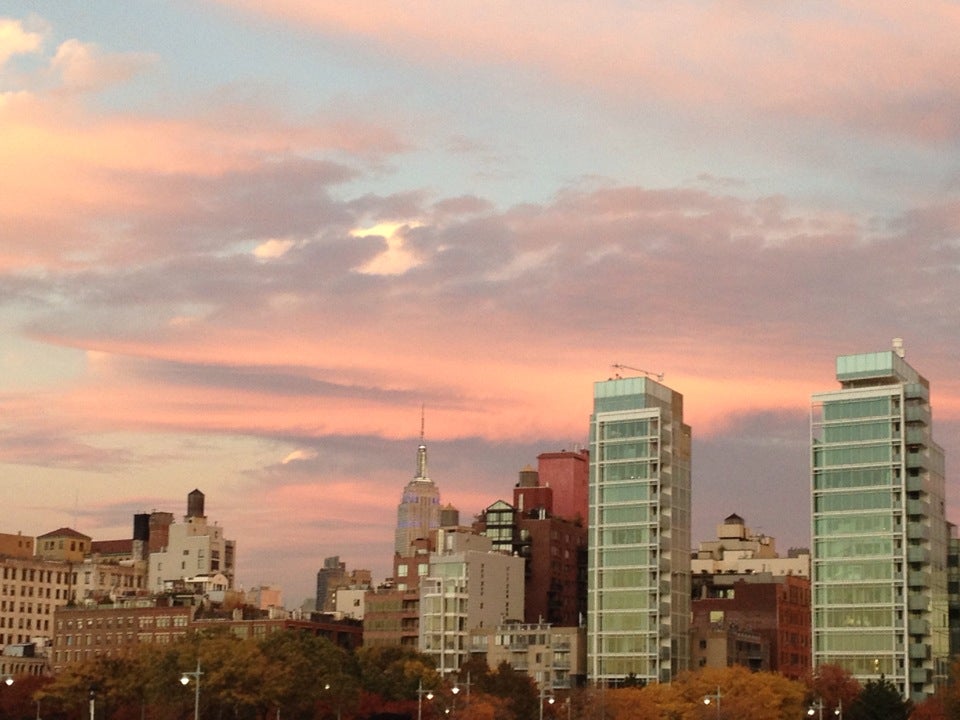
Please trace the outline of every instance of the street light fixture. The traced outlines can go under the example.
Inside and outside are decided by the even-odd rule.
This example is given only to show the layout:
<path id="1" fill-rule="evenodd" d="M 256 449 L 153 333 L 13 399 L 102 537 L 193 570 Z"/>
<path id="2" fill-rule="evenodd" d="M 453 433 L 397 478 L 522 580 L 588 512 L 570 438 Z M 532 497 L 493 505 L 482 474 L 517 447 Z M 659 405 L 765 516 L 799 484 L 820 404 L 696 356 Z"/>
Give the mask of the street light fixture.
<path id="1" fill-rule="evenodd" d="M 823 711 L 825 707 L 821 698 L 819 698 L 813 702 L 807 711 L 807 715 L 812 718 L 815 714 L 818 716 L 818 720 L 823 720 Z M 837 707 L 832 711 L 837 720 L 842 720 L 843 716 L 842 699 L 838 699 Z"/>
<path id="2" fill-rule="evenodd" d="M 417 720 L 422 720 L 422 702 L 424 695 L 428 700 L 432 700 L 434 696 L 432 690 L 423 690 L 422 679 L 418 682 L 418 688 L 417 692 L 418 696 L 418 701 Z"/>
<path id="3" fill-rule="evenodd" d="M 199 707 L 200 685 L 200 678 L 203 673 L 198 659 L 195 671 L 184 671 L 181 676 L 180 680 L 181 684 L 185 686 L 189 683 L 192 677 L 195 683 L 194 712 L 194 720 L 199 720 Z"/>
<path id="4" fill-rule="evenodd" d="M 343 694 L 342 682 L 337 692 L 336 700 L 337 704 L 336 711 L 336 716 L 337 720 L 341 719 L 342 706 Z M 324 685 L 324 691 L 330 691 L 332 688 L 331 683 L 327 682 Z"/>
<path id="5" fill-rule="evenodd" d="M 717 688 L 716 693 L 705 695 L 702 702 L 706 705 L 710 705 L 714 700 L 716 704 L 716 716 L 719 720 L 721 709 L 721 701 L 722 695 L 719 685 Z"/>
<path id="6" fill-rule="evenodd" d="M 552 692 L 552 687 L 550 690 L 550 695 L 546 696 L 547 689 L 544 685 L 540 688 L 539 699 L 539 720 L 543 720 L 544 710 L 544 700 L 551 705 L 555 704 L 556 699 Z"/>

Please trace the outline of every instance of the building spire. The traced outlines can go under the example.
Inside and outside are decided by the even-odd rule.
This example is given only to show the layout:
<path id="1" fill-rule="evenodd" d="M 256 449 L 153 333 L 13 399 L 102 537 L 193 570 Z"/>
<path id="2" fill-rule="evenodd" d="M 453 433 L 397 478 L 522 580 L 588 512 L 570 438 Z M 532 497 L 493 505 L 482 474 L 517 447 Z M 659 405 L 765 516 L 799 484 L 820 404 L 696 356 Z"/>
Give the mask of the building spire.
<path id="1" fill-rule="evenodd" d="M 420 443 L 417 455 L 417 472 L 414 480 L 429 481 L 427 473 L 427 454 L 425 442 L 425 409 L 422 403 L 421 410 L 421 420 Z"/>

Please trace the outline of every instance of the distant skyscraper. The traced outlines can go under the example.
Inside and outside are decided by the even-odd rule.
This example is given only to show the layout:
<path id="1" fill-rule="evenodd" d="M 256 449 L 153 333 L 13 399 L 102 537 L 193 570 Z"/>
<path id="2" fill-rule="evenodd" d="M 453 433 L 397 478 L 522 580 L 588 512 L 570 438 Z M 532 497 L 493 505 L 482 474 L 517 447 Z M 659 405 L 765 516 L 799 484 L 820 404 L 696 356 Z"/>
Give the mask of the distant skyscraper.
<path id="1" fill-rule="evenodd" d="M 590 493 L 588 527 L 588 669 L 591 680 L 616 684 L 631 674 L 647 682 L 668 682 L 679 672 L 689 669 L 691 468 L 690 464 L 691 430 L 683 421 L 683 396 L 646 376 L 614 379 L 594 384 L 594 406 L 590 430 Z"/>
<path id="2" fill-rule="evenodd" d="M 424 441 L 424 423 L 422 414 L 421 421 L 421 441 L 418 448 L 416 476 L 406 485 L 398 511 L 398 519 L 395 537 L 395 554 L 403 556 L 409 555 L 411 543 L 419 538 L 429 538 L 433 532 L 440 527 L 440 516 L 441 512 L 439 490 L 427 475 L 427 451 Z"/>
<path id="3" fill-rule="evenodd" d="M 891 351 L 837 357 L 836 376 L 842 389 L 812 396 L 812 501 L 813 669 L 826 663 L 840 665 L 862 682 L 883 676 L 895 684 L 906 699 L 923 700 L 945 679 L 948 659 L 947 586 L 946 582 L 947 526 L 944 515 L 944 455 L 933 439 L 928 381 L 905 362 L 899 340 Z"/>

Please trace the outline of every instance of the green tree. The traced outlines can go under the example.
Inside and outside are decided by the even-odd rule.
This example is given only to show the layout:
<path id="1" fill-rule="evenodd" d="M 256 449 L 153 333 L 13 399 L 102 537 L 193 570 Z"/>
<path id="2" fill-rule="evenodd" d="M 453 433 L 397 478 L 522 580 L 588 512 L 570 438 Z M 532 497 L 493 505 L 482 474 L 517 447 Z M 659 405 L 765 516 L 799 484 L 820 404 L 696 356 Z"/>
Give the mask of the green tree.
<path id="1" fill-rule="evenodd" d="M 911 704 L 903 699 L 899 691 L 894 684 L 881 675 L 880 680 L 871 680 L 866 683 L 858 697 L 854 700 L 849 709 L 844 708 L 844 717 L 848 720 L 907 720 L 912 710 Z"/>
<path id="2" fill-rule="evenodd" d="M 295 631 L 271 634 L 261 643 L 260 648 L 267 662 L 263 678 L 263 694 L 265 703 L 280 712 L 281 717 L 291 720 L 308 720 L 316 714 L 318 704 L 337 704 L 341 707 L 351 707 L 355 705 L 357 690 L 355 662 L 351 655 L 325 638 Z M 344 678 L 350 678 L 350 683 L 344 682 Z"/>
<path id="3" fill-rule="evenodd" d="M 415 698 L 420 682 L 427 688 L 432 689 L 439 686 L 432 659 L 416 650 L 405 646 L 391 646 L 387 647 L 361 647 L 356 653 L 360 686 L 364 691 L 379 696 L 385 701 L 409 700 Z"/>
<path id="4" fill-rule="evenodd" d="M 540 716 L 538 705 L 540 699 L 539 692 L 535 683 L 527 674 L 516 671 L 508 662 L 502 662 L 495 671 L 481 677 L 477 683 L 479 690 L 504 701 L 504 719 L 524 720 Z"/>

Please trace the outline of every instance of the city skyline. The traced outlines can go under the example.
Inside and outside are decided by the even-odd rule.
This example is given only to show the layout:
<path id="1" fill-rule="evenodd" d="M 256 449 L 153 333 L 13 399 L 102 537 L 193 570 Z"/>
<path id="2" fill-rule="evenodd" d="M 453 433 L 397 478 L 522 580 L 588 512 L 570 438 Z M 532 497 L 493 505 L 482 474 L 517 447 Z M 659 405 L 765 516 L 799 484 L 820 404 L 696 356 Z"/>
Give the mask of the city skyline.
<path id="1" fill-rule="evenodd" d="M 423 405 L 431 478 L 465 521 L 498 498 L 508 498 L 519 471 L 542 453 L 587 446 L 592 382 L 643 369 L 684 395 L 684 421 L 692 426 L 693 543 L 734 512 L 777 539 L 780 550 L 809 543 L 809 399 L 834 377 L 836 355 L 887 350 L 895 336 L 931 383 L 933 414 L 947 462 L 947 518 L 960 520 L 960 500 L 951 468 L 960 451 L 960 242 L 960 135 L 956 37 L 960 13 L 951 3 L 859 2 L 753 7 L 733 2 L 547 4 L 369 2 L 358 8 L 327 0 L 219 1 L 113 4 L 12 1 L 0 13 L 0 462 L 10 511 L 0 531 L 36 535 L 67 525 L 98 540 L 130 536 L 133 513 L 159 509 L 183 516 L 182 497 L 196 487 L 207 495 L 207 515 L 237 541 L 237 585 L 281 584 L 289 606 L 310 595 L 324 556 L 388 575 L 398 502 L 414 472 Z"/>

